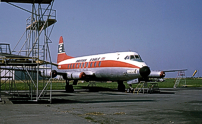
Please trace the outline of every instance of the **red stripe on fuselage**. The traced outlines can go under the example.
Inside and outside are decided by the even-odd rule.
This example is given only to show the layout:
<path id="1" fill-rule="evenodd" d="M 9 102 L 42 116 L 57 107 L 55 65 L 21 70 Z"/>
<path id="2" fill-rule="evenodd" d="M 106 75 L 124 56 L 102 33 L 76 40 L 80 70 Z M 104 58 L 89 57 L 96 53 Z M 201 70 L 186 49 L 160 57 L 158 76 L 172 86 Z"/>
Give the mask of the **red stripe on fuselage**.
<path id="1" fill-rule="evenodd" d="M 77 63 L 66 64 L 58 65 L 58 69 L 77 69 L 88 68 L 94 68 L 109 67 L 121 67 L 136 68 L 141 68 L 135 65 L 124 62 L 117 61 L 113 60 L 106 60 L 104 61 L 98 61 L 85 62 L 85 64 L 84 68 L 83 65 L 84 61 L 83 63 Z M 88 67 L 86 67 L 86 65 L 88 62 Z M 99 62 L 101 62 L 100 66 L 99 67 Z M 95 67 L 95 62 L 96 62 L 96 66 Z M 90 66 L 91 64 L 92 62 L 92 66 Z M 73 64 L 74 64 L 74 68 L 73 68 Z M 80 68 L 80 64 L 81 64 L 81 68 Z M 79 64 L 78 65 L 78 66 L 75 65 Z M 71 68 L 70 67 L 71 65 Z"/>

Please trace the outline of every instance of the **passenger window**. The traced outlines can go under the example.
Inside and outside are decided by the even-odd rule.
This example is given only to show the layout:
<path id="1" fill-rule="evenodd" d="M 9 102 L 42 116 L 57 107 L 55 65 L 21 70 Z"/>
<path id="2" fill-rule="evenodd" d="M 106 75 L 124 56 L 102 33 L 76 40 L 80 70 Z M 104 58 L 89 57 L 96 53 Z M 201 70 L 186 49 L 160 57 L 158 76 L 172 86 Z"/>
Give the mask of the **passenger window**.
<path id="1" fill-rule="evenodd" d="M 78 62 L 76 65 L 76 68 L 78 68 Z"/>
<path id="2" fill-rule="evenodd" d="M 86 64 L 86 69 L 88 66 L 88 61 Z"/>
<path id="3" fill-rule="evenodd" d="M 101 60 L 98 65 L 100 68 L 101 64 Z"/>
<path id="4" fill-rule="evenodd" d="M 73 63 L 73 67 L 74 69 L 74 65 Z"/>
<path id="5" fill-rule="evenodd" d="M 91 68 L 93 63 L 93 62 L 91 62 L 90 65 Z"/>
<path id="6" fill-rule="evenodd" d="M 85 63 L 83 63 L 83 69 L 85 67 Z"/>
<path id="7" fill-rule="evenodd" d="M 70 69 L 72 67 L 71 63 L 70 65 Z"/>
<path id="8" fill-rule="evenodd" d="M 94 67 L 96 67 L 96 61 L 94 64 Z"/>
<path id="9" fill-rule="evenodd" d="M 68 69 L 69 67 L 69 63 L 67 67 Z"/>
<path id="10" fill-rule="evenodd" d="M 81 69 L 81 62 L 79 66 Z"/>

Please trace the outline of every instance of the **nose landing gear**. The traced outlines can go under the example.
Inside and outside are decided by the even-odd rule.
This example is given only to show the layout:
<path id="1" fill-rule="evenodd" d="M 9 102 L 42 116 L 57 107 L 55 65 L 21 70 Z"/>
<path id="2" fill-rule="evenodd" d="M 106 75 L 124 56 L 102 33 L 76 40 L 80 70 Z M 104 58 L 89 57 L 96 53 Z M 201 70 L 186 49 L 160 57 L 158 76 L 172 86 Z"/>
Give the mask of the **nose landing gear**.
<path id="1" fill-rule="evenodd" d="M 125 84 L 124 86 L 123 81 L 118 81 L 118 91 L 125 92 Z"/>

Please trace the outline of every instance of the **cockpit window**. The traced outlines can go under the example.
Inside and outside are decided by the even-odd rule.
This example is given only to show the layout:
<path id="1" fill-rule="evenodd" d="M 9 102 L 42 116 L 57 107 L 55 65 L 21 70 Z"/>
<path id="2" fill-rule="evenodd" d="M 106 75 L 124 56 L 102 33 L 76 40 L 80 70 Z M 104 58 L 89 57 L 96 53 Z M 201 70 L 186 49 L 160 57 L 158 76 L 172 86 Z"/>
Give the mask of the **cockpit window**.
<path id="1" fill-rule="evenodd" d="M 125 60 L 129 59 L 129 56 L 127 56 L 124 58 Z"/>
<path id="2" fill-rule="evenodd" d="M 131 55 L 130 57 L 130 61 L 131 60 L 135 59 L 134 55 Z"/>
<path id="3" fill-rule="evenodd" d="M 129 55 L 124 58 L 126 60 L 141 61 L 142 61 L 141 57 L 138 55 Z"/>
<path id="4" fill-rule="evenodd" d="M 137 59 L 140 59 L 141 61 L 141 57 L 139 55 L 135 55 L 136 60 Z"/>

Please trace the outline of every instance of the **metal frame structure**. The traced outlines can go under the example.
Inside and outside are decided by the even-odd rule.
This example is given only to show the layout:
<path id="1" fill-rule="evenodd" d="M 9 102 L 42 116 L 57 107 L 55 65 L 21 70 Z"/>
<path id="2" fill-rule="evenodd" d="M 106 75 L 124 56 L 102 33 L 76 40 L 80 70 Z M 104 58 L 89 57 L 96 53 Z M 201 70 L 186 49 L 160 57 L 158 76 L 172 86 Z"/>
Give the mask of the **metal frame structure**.
<path id="1" fill-rule="evenodd" d="M 26 30 L 25 32 L 17 43 L 12 52 L 8 52 L 4 55 L 0 49 L 0 61 L 2 61 L 0 64 L 2 70 L 7 70 L 11 72 L 11 70 L 22 70 L 25 74 L 27 78 L 27 79 L 22 81 L 24 82 L 26 87 L 28 87 L 29 91 L 29 100 L 33 101 L 37 101 L 41 99 L 43 95 L 49 91 L 49 97 L 50 103 L 52 100 L 52 82 L 51 78 L 48 79 L 44 77 L 44 81 L 39 81 L 39 75 L 40 71 L 41 71 L 46 74 L 51 70 L 52 72 L 52 63 L 49 46 L 49 43 L 51 43 L 50 36 L 54 27 L 54 23 L 56 23 L 56 10 L 52 9 L 54 1 L 55 0 L 2 0 L 2 2 L 6 2 L 11 5 L 26 11 L 27 12 L 31 13 L 31 16 L 27 18 L 26 23 Z M 30 11 L 13 4 L 13 3 L 10 2 L 32 4 L 32 10 Z M 0 92 L 1 94 L 1 86 L 4 86 L 1 82 L 1 78 L 3 78 L 4 77 L 0 77 Z M 10 94 L 11 92 L 13 93 L 17 91 L 19 96 L 19 93 L 16 88 L 15 91 L 11 90 L 9 90 Z M 24 42 L 22 42 L 22 40 L 24 36 L 26 37 Z M 20 50 L 19 51 L 15 50 L 21 46 Z M 11 79 L 13 83 L 13 78 L 8 78 Z M 12 77 L 14 75 L 13 71 L 12 73 Z M 14 83 L 14 88 L 16 85 L 16 83 Z M 40 67 L 43 66 L 43 68 Z M 49 88 L 47 87 L 50 86 Z"/>
<path id="2" fill-rule="evenodd" d="M 186 87 L 186 82 L 185 71 L 178 71 L 177 77 L 174 85 L 173 88 L 175 88 L 179 87 L 180 83 L 180 82 L 185 83 L 181 86 Z M 184 77 L 185 77 L 185 78 L 184 79 Z"/>

